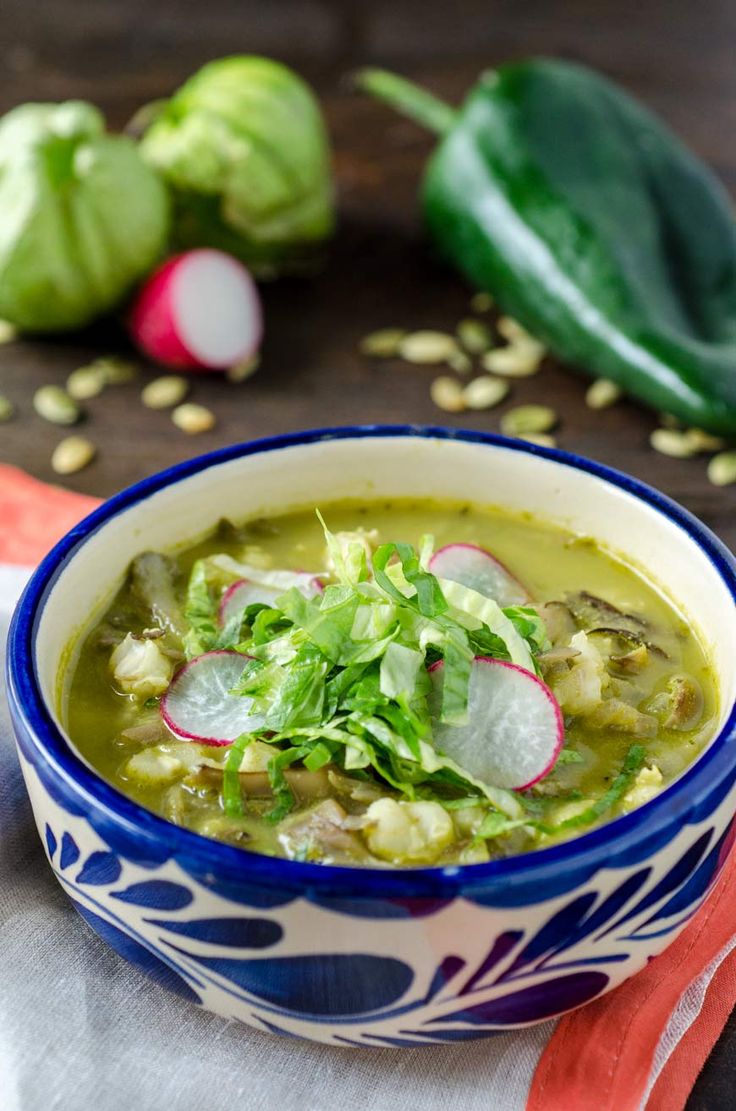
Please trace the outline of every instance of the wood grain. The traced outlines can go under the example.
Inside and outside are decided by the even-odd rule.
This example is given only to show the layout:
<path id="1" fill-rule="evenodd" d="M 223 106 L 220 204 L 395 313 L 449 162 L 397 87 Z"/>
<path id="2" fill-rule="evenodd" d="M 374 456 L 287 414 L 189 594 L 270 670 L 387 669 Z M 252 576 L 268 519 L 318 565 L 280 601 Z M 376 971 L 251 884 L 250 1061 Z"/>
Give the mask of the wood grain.
<path id="1" fill-rule="evenodd" d="M 707 483 L 704 460 L 670 460 L 647 447 L 655 416 L 626 401 L 601 414 L 584 405 L 585 380 L 549 360 L 539 376 L 516 385 L 507 405 L 493 412 L 447 416 L 434 408 L 427 393 L 434 370 L 366 359 L 356 351 L 361 335 L 385 325 L 450 329 L 468 312 L 469 290 L 432 255 L 417 218 L 416 190 L 432 142 L 413 126 L 350 91 L 346 76 L 356 65 L 374 61 L 399 68 L 456 101 L 481 70 L 505 59 L 536 53 L 559 54 L 598 66 L 660 112 L 736 193 L 736 66 L 736 5 L 730 0 L 709 0 L 697 6 L 677 0 L 617 0 L 460 0 L 450 5 L 442 0 L 279 0 L 278 4 L 233 0 L 125 0 L 57 0 L 52 6 L 4 0 L 0 34 L 0 111 L 26 99 L 87 97 L 100 104 L 115 127 L 123 124 L 141 102 L 164 95 L 206 59 L 237 50 L 270 53 L 298 66 L 322 95 L 335 148 L 340 226 L 322 274 L 309 281 L 289 281 L 262 288 L 267 329 L 261 369 L 253 379 L 236 387 L 207 374 L 193 380 L 192 397 L 213 409 L 219 419 L 215 430 L 194 439 L 175 429 L 167 414 L 148 411 L 139 404 L 140 387 L 156 371 L 143 364 L 140 383 L 110 390 L 88 404 L 83 430 L 100 447 L 97 462 L 65 484 L 100 497 L 191 454 L 252 437 L 308 427 L 382 421 L 412 421 L 495 430 L 504 407 L 533 399 L 553 405 L 560 414 L 559 445 L 628 471 L 658 486 L 700 516 L 732 547 L 736 546 L 736 488 L 718 490 Z M 0 390 L 17 405 L 18 417 L 0 428 L 0 457 L 51 481 L 50 452 L 66 431 L 45 423 L 32 412 L 32 392 L 45 382 L 62 382 L 71 370 L 99 353 L 130 353 L 122 323 L 112 319 L 81 335 L 12 344 L 0 349 Z M 690 1098 L 689 1111 L 732 1106 L 736 1027 L 732 1020 Z"/>

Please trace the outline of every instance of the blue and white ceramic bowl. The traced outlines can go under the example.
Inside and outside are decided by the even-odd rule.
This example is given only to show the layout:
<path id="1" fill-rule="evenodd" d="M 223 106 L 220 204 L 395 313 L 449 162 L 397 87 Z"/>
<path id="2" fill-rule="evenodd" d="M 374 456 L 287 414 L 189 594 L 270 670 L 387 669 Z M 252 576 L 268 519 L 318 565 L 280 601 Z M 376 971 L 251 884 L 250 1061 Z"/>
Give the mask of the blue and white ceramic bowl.
<path id="1" fill-rule="evenodd" d="M 437 429 L 374 427 L 309 432 L 237 446 L 175 467 L 116 496 L 69 533 L 42 563 L 19 604 L 9 639 L 9 693 L 22 765 L 39 830 L 53 871 L 84 919 L 119 952 L 163 985 L 208 1009 L 262 1029 L 344 1046 L 411 1046 L 471 1039 L 542 1020 L 579 1006 L 618 985 L 669 944 L 694 914 L 714 884 L 730 844 L 736 795 L 736 568 L 732 557 L 713 535 L 680 507 L 638 482 L 587 460 L 493 436 Z M 452 498 L 527 511 L 593 537 L 651 572 L 708 640 L 721 688 L 722 708 L 718 735 L 697 762 L 658 797 L 633 813 L 566 843 L 517 858 L 476 865 L 407 871 L 370 871 L 272 859 L 204 839 L 149 813 L 104 782 L 77 753 L 66 736 L 58 709 L 60 676 L 68 666 L 67 647 L 75 632 L 89 626 L 117 589 L 129 561 L 144 548 L 166 548 L 205 532 L 224 514 L 236 518 L 322 504 L 347 496 L 371 498 L 383 495 Z"/>

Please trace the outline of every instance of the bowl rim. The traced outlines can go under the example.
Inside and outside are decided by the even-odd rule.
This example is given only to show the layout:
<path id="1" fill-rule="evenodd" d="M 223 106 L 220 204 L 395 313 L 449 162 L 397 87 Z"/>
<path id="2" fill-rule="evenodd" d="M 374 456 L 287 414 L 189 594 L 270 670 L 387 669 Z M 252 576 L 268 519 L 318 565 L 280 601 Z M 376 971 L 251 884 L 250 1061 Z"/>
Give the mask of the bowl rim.
<path id="1" fill-rule="evenodd" d="M 108 521 L 158 492 L 213 467 L 247 456 L 329 441 L 384 438 L 456 441 L 536 456 L 594 476 L 640 500 L 683 530 L 704 552 L 736 603 L 736 558 L 708 527 L 676 502 L 645 483 L 614 468 L 579 455 L 491 433 L 438 426 L 375 424 L 318 428 L 256 439 L 220 448 L 156 472 L 106 500 L 60 539 L 33 573 L 15 609 L 8 636 L 7 669 L 8 693 L 45 764 L 75 792 L 135 835 L 164 842 L 172 857 L 195 861 L 203 874 L 215 868 L 238 880 L 255 881 L 264 885 L 355 894 L 360 897 L 393 895 L 435 897 L 457 889 L 489 888 L 496 881 L 515 884 L 574 864 L 597 872 L 655 830 L 685 795 L 691 802 L 717 783 L 716 764 L 722 777 L 733 771 L 736 755 L 723 750 L 736 736 L 736 699 L 717 735 L 703 753 L 669 786 L 641 807 L 576 837 L 545 848 L 488 862 L 413 869 L 352 867 L 287 860 L 228 845 L 178 826 L 135 802 L 101 777 L 77 755 L 56 724 L 41 692 L 34 646 L 44 605 L 61 570 Z"/>

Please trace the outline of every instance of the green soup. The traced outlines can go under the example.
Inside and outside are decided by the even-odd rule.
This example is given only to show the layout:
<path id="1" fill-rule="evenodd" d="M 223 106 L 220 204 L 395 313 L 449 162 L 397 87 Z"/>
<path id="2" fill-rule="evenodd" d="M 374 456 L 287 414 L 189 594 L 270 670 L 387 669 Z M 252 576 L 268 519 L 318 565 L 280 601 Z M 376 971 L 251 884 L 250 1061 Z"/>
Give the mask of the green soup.
<path id="1" fill-rule="evenodd" d="M 649 579 L 591 541 L 543 523 L 473 506 L 395 501 L 326 506 L 327 538 L 313 510 L 230 525 L 182 551 L 139 555 L 106 615 L 76 649 L 64 712 L 70 736 L 86 760 L 121 791 L 178 825 L 255 852 L 329 864 L 412 867 L 488 861 L 574 837 L 651 799 L 689 765 L 714 734 L 717 711 L 716 685 L 699 633 Z"/>

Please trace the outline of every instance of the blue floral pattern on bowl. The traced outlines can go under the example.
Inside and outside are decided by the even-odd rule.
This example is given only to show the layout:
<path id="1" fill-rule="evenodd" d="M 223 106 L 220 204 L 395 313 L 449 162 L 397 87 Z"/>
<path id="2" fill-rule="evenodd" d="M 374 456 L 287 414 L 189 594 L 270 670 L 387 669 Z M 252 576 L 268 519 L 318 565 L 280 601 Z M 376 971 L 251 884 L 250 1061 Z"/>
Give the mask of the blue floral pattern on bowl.
<path id="1" fill-rule="evenodd" d="M 328 1038 L 337 1044 L 368 1046 L 433 1044 L 480 1037 L 555 1015 L 597 997 L 631 962 L 640 967 L 648 957 L 648 942 L 680 929 L 695 912 L 718 875 L 733 839 L 734 824 L 716 839 L 712 825 L 683 831 L 674 863 L 662 874 L 647 863 L 617 882 L 604 897 L 596 885 L 552 902 L 539 927 L 525 930 L 521 912 L 518 927 L 494 931 L 494 911 L 486 909 L 487 924 L 473 964 L 454 952 L 435 949 L 428 961 L 397 945 L 395 956 L 375 951 L 377 922 L 388 934 L 400 920 L 412 920 L 401 905 L 391 917 L 382 906 L 375 917 L 327 900 L 290 899 L 244 913 L 243 902 L 230 900 L 169 864 L 153 869 L 128 862 L 100 841 L 92 849 L 88 824 L 58 807 L 56 825 L 46 820 L 43 839 L 51 866 L 82 917 L 105 941 L 157 982 L 185 998 L 233 1017 L 242 1017 L 266 1030 L 306 1038 L 316 1023 L 331 1028 Z M 415 907 L 421 917 L 435 917 L 438 937 L 450 938 L 462 919 L 462 894 L 456 899 Z M 302 953 L 305 915 L 314 919 L 313 935 L 321 945 Z M 29 783 L 36 773 L 26 765 Z"/>

